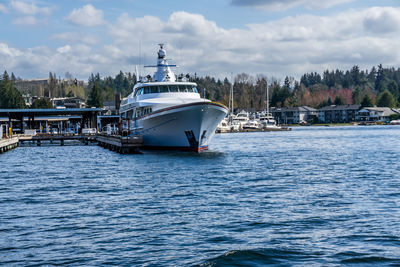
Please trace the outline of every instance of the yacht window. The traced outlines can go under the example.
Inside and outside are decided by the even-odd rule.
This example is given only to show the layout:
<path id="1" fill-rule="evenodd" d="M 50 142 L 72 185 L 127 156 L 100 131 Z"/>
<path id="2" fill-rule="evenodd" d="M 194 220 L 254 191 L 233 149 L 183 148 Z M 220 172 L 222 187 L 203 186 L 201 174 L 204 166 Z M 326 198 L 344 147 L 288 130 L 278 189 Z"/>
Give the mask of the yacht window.
<path id="1" fill-rule="evenodd" d="M 126 114 L 126 117 L 125 118 L 131 119 L 133 116 L 133 110 L 129 110 Z"/>
<path id="2" fill-rule="evenodd" d="M 148 87 L 150 88 L 150 93 L 159 93 L 158 87 L 156 86 L 152 86 Z"/>
<path id="3" fill-rule="evenodd" d="M 197 93 L 198 93 L 198 92 L 195 86 L 192 87 L 192 92 Z"/>
<path id="4" fill-rule="evenodd" d="M 193 92 L 193 86 L 191 85 L 186 85 L 186 92 Z"/>
<path id="5" fill-rule="evenodd" d="M 179 90 L 178 85 L 169 85 L 169 88 L 170 92 L 179 92 Z"/>
<path id="6" fill-rule="evenodd" d="M 150 89 L 149 87 L 145 87 L 144 90 L 144 94 L 149 94 L 150 92 L 151 94 Z"/>
<path id="7" fill-rule="evenodd" d="M 159 86 L 160 93 L 162 93 L 169 92 L 168 87 L 169 86 L 164 85 L 160 85 L 162 86 Z"/>
<path id="8" fill-rule="evenodd" d="M 185 85 L 179 85 L 179 91 L 182 92 L 187 92 Z"/>

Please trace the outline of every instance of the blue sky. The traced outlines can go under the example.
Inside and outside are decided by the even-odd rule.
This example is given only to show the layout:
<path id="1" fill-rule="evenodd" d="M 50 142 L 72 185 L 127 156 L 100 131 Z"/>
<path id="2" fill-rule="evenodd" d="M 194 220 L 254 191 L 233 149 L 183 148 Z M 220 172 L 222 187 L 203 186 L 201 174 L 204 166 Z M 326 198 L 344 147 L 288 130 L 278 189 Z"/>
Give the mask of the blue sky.
<path id="1" fill-rule="evenodd" d="M 23 78 L 34 78 L 47 77 L 50 70 L 62 78 L 68 72 L 81 79 L 86 79 L 93 72 L 98 72 L 103 76 L 117 74 L 119 70 L 132 72 L 139 63 L 154 64 L 157 44 L 161 42 L 165 43 L 169 55 L 180 67 L 176 72 L 193 73 L 222 77 L 244 72 L 253 75 L 261 74 L 282 80 L 287 75 L 297 78 L 305 72 L 316 71 L 320 72 L 324 69 L 346 69 L 356 64 L 365 69 L 381 63 L 386 66 L 399 67 L 400 55 L 400 1 L 390 0 L 373 1 L 367 0 L 215 0 L 193 1 L 125 0 L 121 1 L 101 0 L 75 0 L 63 1 L 35 0 L 0 0 L 0 67 Z"/>

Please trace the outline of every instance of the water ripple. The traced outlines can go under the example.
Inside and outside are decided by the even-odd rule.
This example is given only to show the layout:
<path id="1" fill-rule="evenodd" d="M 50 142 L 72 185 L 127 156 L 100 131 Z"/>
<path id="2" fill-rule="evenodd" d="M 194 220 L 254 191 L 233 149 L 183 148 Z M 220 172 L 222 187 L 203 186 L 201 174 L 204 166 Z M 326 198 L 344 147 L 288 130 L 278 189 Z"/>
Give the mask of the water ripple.
<path id="1" fill-rule="evenodd" d="M 297 128 L 290 132 L 264 133 L 247 133 L 216 135 L 209 151 L 200 154 L 194 153 L 147 151 L 139 155 L 121 155 L 96 146 L 23 146 L 0 156 L 0 265 L 90 265 L 157 266 L 296 266 L 380 265 L 394 266 L 400 262 L 400 193 L 400 168 L 397 163 L 400 156 L 400 127 L 311 127 Z"/>

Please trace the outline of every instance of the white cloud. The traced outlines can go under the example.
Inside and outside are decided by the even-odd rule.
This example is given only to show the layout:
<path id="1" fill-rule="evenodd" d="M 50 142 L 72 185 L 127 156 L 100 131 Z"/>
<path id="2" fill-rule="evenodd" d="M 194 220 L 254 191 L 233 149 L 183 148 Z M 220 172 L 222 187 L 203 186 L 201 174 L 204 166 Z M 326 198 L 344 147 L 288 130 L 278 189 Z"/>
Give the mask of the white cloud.
<path id="1" fill-rule="evenodd" d="M 15 0 L 11 0 L 10 5 L 16 12 L 26 15 L 34 15 L 38 14 L 45 15 L 50 15 L 51 13 L 51 8 L 47 7 L 38 7 L 35 3 L 22 1 Z"/>
<path id="2" fill-rule="evenodd" d="M 303 6 L 309 9 L 314 9 L 329 8 L 340 4 L 347 3 L 355 1 L 356 0 L 331 0 L 327 1 L 315 0 L 232 0 L 231 3 L 237 6 L 246 6 L 259 8 L 264 9 L 270 11 L 279 11 L 286 10 L 298 7 Z"/>
<path id="3" fill-rule="evenodd" d="M 399 31 L 400 27 L 400 15 L 398 9 L 387 8 L 381 9 L 383 8 L 370 8 L 366 13 L 363 19 L 363 25 L 366 31 L 369 31 L 376 34 L 384 34 Z"/>
<path id="4" fill-rule="evenodd" d="M 33 26 L 44 23 L 46 21 L 44 17 L 52 14 L 52 8 L 48 7 L 40 7 L 32 2 L 23 1 L 17 0 L 10 0 L 10 8 L 15 11 L 16 17 L 12 21 L 12 23 L 18 25 Z"/>
<path id="5" fill-rule="evenodd" d="M 21 55 L 23 53 L 19 50 L 14 48 L 10 48 L 6 43 L 0 43 L 0 56 L 2 59 L 7 58 L 13 58 Z"/>
<path id="6" fill-rule="evenodd" d="M 57 48 L 39 47 L 22 50 L 10 47 L 6 44 L 0 44 L 0 62 L 5 62 L 5 68 L 23 77 L 45 76 L 50 70 L 57 73 L 79 73 L 79 78 L 87 78 L 91 72 L 98 72 L 102 75 L 114 75 L 120 71 L 133 71 L 136 64 L 154 64 L 156 60 L 157 43 L 165 42 L 169 58 L 173 58 L 174 62 L 182 67 L 175 72 L 185 72 L 222 77 L 232 72 L 237 73 L 245 72 L 254 75 L 260 73 L 281 78 L 289 75 L 298 78 L 306 72 L 315 71 L 320 72 L 325 69 L 346 69 L 358 64 L 362 68 L 369 68 L 380 63 L 386 66 L 398 66 L 400 61 L 400 21 L 400 8 L 388 7 L 380 7 L 361 10 L 350 10 L 329 16 L 304 15 L 285 18 L 269 22 L 249 25 L 242 29 L 225 29 L 201 15 L 184 12 L 175 12 L 165 21 L 153 16 L 135 18 L 123 13 L 114 24 L 108 24 L 104 36 L 108 35 L 111 42 L 106 45 L 99 42 L 87 42 L 82 37 L 87 33 L 62 33 L 51 37 L 66 42 Z M 146 69 L 146 74 L 154 71 Z"/>
<path id="7" fill-rule="evenodd" d="M 356 0 L 332 0 L 328 1 L 314 0 L 232 0 L 231 3 L 236 6 L 246 6 L 258 8 L 270 11 L 281 11 L 303 6 L 309 9 L 314 9 L 329 8 L 337 5 L 352 2 Z"/>
<path id="8" fill-rule="evenodd" d="M 75 9 L 68 15 L 67 20 L 74 24 L 82 26 L 97 26 L 105 24 L 105 22 L 103 18 L 103 11 L 95 8 L 95 7 L 90 4 L 88 4 L 79 9 Z"/>
<path id="9" fill-rule="evenodd" d="M 57 48 L 57 52 L 61 54 L 70 52 L 71 50 L 71 46 L 69 45 L 65 45 L 65 46 Z"/>

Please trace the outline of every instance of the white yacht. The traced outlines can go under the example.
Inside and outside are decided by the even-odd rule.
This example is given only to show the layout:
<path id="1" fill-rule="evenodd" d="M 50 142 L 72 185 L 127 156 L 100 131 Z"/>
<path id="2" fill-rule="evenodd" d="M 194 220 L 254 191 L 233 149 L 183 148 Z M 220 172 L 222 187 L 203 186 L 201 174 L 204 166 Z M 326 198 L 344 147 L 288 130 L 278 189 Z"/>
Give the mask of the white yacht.
<path id="1" fill-rule="evenodd" d="M 272 128 L 279 128 L 281 127 L 277 125 L 276 121 L 271 113 L 267 112 L 261 112 L 258 119 L 262 128 L 267 128 L 265 129 Z"/>
<path id="2" fill-rule="evenodd" d="M 238 125 L 241 128 L 250 120 L 249 113 L 243 110 L 242 109 L 237 115 L 232 117 L 232 120 L 234 125 Z"/>
<path id="3" fill-rule="evenodd" d="M 216 132 L 219 133 L 226 133 L 231 132 L 233 128 L 229 123 L 228 119 L 226 118 L 224 118 L 218 125 L 216 129 Z"/>
<path id="4" fill-rule="evenodd" d="M 228 108 L 221 104 L 202 98 L 198 92 L 196 83 L 176 79 L 175 74 L 171 71 L 170 67 L 176 67 L 176 65 L 169 65 L 166 58 L 166 51 L 161 43 L 158 53 L 157 66 L 148 66 L 158 68 L 151 79 L 149 75 L 146 82 L 140 82 L 135 85 L 131 94 L 126 98 L 122 100 L 120 109 L 121 119 L 127 121 L 129 131 L 143 135 L 143 144 L 144 148 L 189 150 L 198 152 L 207 149 L 210 141 L 213 136 L 218 125 L 228 112 Z"/>

